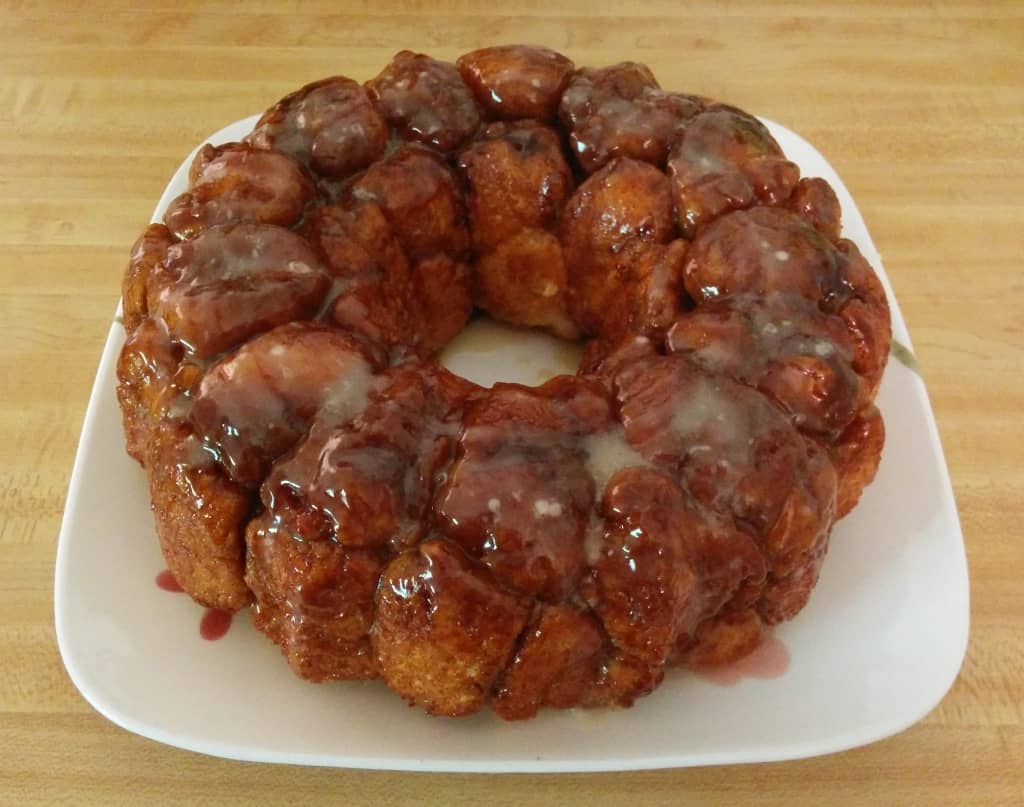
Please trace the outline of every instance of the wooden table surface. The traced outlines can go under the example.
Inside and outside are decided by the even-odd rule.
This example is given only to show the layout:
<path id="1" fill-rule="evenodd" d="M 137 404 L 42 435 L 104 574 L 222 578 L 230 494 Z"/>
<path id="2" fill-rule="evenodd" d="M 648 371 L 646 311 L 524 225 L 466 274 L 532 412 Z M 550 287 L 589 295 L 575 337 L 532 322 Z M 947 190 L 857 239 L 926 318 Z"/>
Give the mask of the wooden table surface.
<path id="1" fill-rule="evenodd" d="M 891 0 L 875 3 L 656 2 L 645 4 L 530 0 L 507 12 L 498 1 L 410 0 L 401 3 L 255 2 L 210 9 L 184 1 L 125 3 L 0 2 L 0 803 L 252 803 L 332 799 L 346 803 L 526 804 L 785 803 L 1024 803 L 1024 412 L 1024 5 L 986 1 L 920 4 Z M 302 83 L 339 71 L 366 80 L 403 47 L 449 58 L 487 43 L 543 42 L 588 65 L 631 59 L 648 62 L 665 86 L 718 97 L 784 123 L 817 145 L 846 180 L 874 236 L 909 324 L 939 424 L 966 537 L 972 588 L 972 636 L 961 676 L 940 706 L 914 728 L 884 742 L 833 756 L 781 764 L 598 775 L 518 776 L 425 775 L 256 765 L 203 757 L 131 735 L 98 716 L 81 698 L 64 671 L 55 642 L 52 602 L 53 564 L 66 489 L 92 379 L 114 307 L 126 254 L 172 170 L 199 139 L 228 122 L 257 112 Z"/>

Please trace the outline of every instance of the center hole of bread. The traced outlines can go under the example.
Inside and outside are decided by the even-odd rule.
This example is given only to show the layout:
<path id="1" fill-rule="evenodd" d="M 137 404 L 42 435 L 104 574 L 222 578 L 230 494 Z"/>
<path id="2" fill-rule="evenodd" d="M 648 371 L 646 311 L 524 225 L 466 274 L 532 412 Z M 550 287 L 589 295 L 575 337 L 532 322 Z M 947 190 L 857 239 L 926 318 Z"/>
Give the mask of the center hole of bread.
<path id="1" fill-rule="evenodd" d="M 513 326 L 495 321 L 484 315 L 477 315 L 439 355 L 440 363 L 451 371 L 481 386 L 490 387 L 497 382 L 512 382 L 533 386 L 539 385 L 557 375 L 575 374 L 583 352 L 583 343 L 565 341 L 541 331 Z"/>

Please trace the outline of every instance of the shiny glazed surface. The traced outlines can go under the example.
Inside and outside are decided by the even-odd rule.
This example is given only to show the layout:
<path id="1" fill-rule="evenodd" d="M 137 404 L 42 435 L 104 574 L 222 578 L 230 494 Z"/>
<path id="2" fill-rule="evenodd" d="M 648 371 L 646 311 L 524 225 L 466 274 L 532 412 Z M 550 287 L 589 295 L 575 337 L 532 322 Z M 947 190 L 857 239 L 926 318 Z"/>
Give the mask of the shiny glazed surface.
<path id="1" fill-rule="evenodd" d="M 162 547 L 179 584 L 204 605 L 235 609 L 255 600 L 256 624 L 281 646 L 295 671 L 309 679 L 381 677 L 402 696 L 434 714 L 465 715 L 489 703 L 505 718 L 530 718 L 541 706 L 627 704 L 657 686 L 668 664 L 722 664 L 756 648 L 764 627 L 795 615 L 811 595 L 835 516 L 850 509 L 878 466 L 883 431 L 872 402 L 888 351 L 889 312 L 877 278 L 852 244 L 838 237 L 838 203 L 822 180 L 803 181 L 756 118 L 701 98 L 663 93 L 646 67 L 630 63 L 572 73 L 563 58 L 538 48 L 503 48 L 468 54 L 457 67 L 404 51 L 364 91 L 346 79 L 325 80 L 287 97 L 265 115 L 246 145 L 200 152 L 189 192 L 136 244 L 125 280 L 126 322 L 136 323 L 118 368 L 129 448 L 148 470 Z M 451 375 L 429 358 L 464 326 L 474 304 L 507 321 L 592 337 L 580 373 L 534 388 L 500 384 L 487 391 Z M 326 162 L 314 158 L 377 116 L 392 127 L 386 142 L 373 131 Z M 486 122 L 533 110 L 540 121 Z"/>

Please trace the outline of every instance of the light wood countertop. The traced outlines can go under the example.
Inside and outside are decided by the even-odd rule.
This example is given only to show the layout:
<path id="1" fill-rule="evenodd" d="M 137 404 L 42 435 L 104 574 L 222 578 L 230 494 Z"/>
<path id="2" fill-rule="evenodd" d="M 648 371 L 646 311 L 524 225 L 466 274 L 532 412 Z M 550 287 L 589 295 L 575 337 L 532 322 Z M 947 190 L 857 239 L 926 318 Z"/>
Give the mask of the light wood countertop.
<path id="1" fill-rule="evenodd" d="M 630 3 L 529 1 L 516 7 L 463 0 L 225 4 L 217 10 L 180 0 L 166 3 L 0 2 L 0 803 L 301 803 L 321 799 L 352 804 L 796 804 L 1024 804 L 1024 229 L 1024 4 L 1007 2 L 875 3 L 650 2 Z M 837 169 L 861 207 L 900 301 L 938 420 L 967 542 L 972 587 L 971 640 L 961 675 L 946 699 L 922 722 L 894 738 L 841 754 L 791 763 L 599 775 L 493 776 L 403 774 L 248 764 L 198 756 L 131 735 L 94 713 L 71 684 L 58 655 L 53 626 L 53 564 L 64 499 L 87 398 L 114 307 L 127 252 L 174 168 L 195 142 L 228 122 L 252 114 L 309 80 L 342 71 L 360 80 L 373 76 L 402 47 L 450 58 L 481 45 L 518 41 L 539 42 L 563 51 L 580 64 L 605 64 L 627 58 L 648 62 L 664 86 L 717 97 L 783 123 L 815 144 Z"/>

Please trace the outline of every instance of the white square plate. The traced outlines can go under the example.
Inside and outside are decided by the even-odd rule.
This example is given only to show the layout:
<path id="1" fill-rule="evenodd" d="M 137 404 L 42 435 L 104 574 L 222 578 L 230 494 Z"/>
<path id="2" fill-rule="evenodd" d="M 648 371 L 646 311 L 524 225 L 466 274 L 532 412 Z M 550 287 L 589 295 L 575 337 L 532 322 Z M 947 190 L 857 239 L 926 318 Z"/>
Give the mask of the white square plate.
<path id="1" fill-rule="evenodd" d="M 61 653 L 73 681 L 95 709 L 126 729 L 168 744 L 213 755 L 257 761 L 387 769 L 499 772 L 599 771 L 783 760 L 838 751 L 890 736 L 919 720 L 938 703 L 955 679 L 964 655 L 968 630 L 968 580 L 962 535 L 936 427 L 921 377 L 901 361 L 890 361 L 878 398 L 889 433 L 879 474 L 852 515 L 837 525 L 820 581 L 806 610 L 775 632 L 792 659 L 784 675 L 770 680 L 750 678 L 728 687 L 683 671 L 670 672 L 661 688 L 628 710 L 550 711 L 524 723 L 505 723 L 489 713 L 461 719 L 431 718 L 409 707 L 379 683 L 310 684 L 294 677 L 275 646 L 254 630 L 244 613 L 220 642 L 203 641 L 197 628 L 203 610 L 184 596 L 161 591 L 153 581 L 164 566 L 154 531 L 144 474 L 126 455 L 115 391 L 115 363 L 125 335 L 117 321 L 111 327 L 84 422 L 59 541 L 55 588 L 56 629 Z M 445 354 L 448 366 L 486 384 L 498 377 L 534 383 L 540 374 L 565 365 L 565 350 L 538 335 L 499 355 L 476 350 L 473 339 L 462 340 Z M 854 202 L 833 169 L 809 143 L 777 124 L 767 125 L 804 175 L 825 177 L 836 190 L 843 208 L 844 235 L 854 240 L 882 277 L 891 298 L 894 338 L 909 349 L 909 337 L 874 246 Z M 185 188 L 190 155 L 169 183 L 153 216 L 159 221 L 168 202 Z M 255 123 L 252 118 L 230 125 L 209 138 L 214 144 L 242 138 Z"/>

